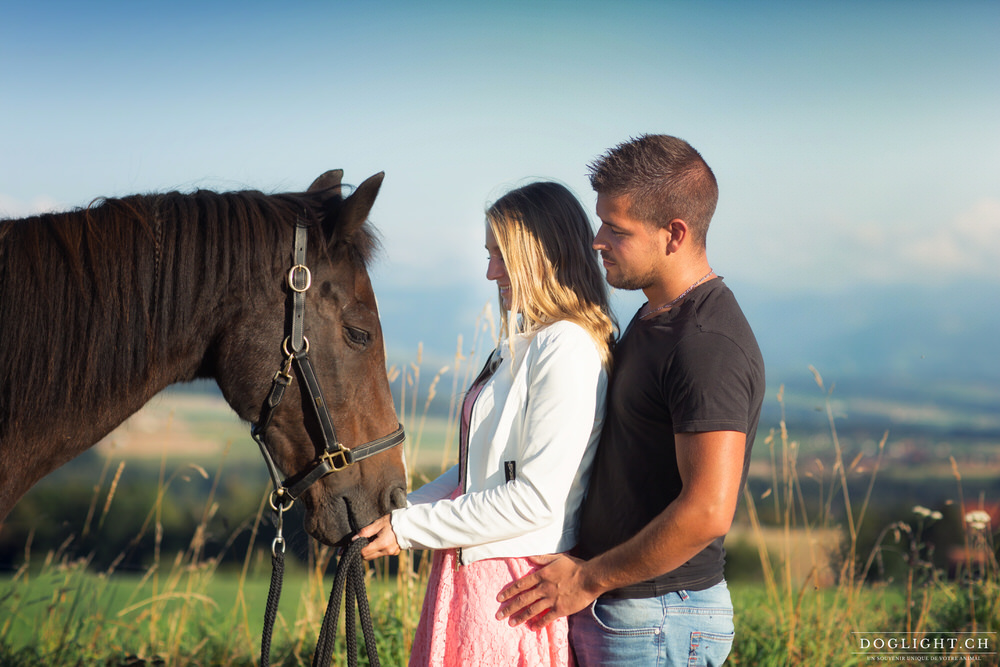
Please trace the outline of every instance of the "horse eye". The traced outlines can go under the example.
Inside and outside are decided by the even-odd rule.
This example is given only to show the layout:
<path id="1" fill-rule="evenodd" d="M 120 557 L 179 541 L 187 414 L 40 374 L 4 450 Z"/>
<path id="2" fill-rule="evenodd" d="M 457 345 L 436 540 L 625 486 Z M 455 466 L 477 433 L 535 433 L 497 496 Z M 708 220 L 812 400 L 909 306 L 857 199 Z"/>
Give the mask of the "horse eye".
<path id="1" fill-rule="evenodd" d="M 343 328 L 348 342 L 361 347 L 365 346 L 370 342 L 371 338 L 369 333 L 361 329 L 345 325 Z"/>

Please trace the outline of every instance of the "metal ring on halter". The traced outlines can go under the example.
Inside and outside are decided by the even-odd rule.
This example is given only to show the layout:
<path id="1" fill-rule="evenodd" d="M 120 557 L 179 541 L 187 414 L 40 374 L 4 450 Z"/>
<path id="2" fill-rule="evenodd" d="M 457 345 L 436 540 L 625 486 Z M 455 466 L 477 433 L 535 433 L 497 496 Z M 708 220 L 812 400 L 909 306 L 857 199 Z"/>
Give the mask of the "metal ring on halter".
<path id="1" fill-rule="evenodd" d="M 280 504 L 280 500 L 284 493 L 284 488 L 278 490 L 272 491 L 269 497 L 269 504 L 274 511 L 279 513 L 279 521 L 283 512 L 290 510 L 294 504 L 295 498 L 287 497 L 288 502 L 287 506 Z M 277 504 L 275 498 L 277 496 L 279 501 Z"/>
<path id="2" fill-rule="evenodd" d="M 307 337 L 303 336 L 304 349 L 296 353 L 289 350 L 290 341 L 290 337 L 286 337 L 282 344 L 282 349 L 287 358 L 291 359 L 296 354 L 302 356 L 307 354 L 309 350 L 309 342 Z"/>
<path id="3" fill-rule="evenodd" d="M 312 279 L 311 272 L 308 267 L 302 264 L 295 264 L 288 273 L 287 282 L 289 286 L 293 291 L 301 293 L 306 291 L 310 288 Z M 300 288 L 296 286 L 294 279 L 297 271 L 304 271 L 305 275 L 305 286 Z"/>

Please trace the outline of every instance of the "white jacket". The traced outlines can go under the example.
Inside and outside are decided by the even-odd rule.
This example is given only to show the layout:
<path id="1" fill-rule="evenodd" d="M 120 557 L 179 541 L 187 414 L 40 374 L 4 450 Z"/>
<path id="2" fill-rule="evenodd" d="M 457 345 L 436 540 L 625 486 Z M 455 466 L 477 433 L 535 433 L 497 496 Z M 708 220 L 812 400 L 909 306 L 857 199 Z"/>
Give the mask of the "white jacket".
<path id="1" fill-rule="evenodd" d="M 524 556 L 566 551 L 575 545 L 580 510 L 603 421 L 608 377 L 594 341 L 582 327 L 567 321 L 558 321 L 532 334 L 515 336 L 512 353 L 505 341 L 499 348 L 502 361 L 475 401 L 470 420 L 468 470 L 465 493 L 452 501 L 449 497 L 459 483 L 458 465 L 409 495 L 407 508 L 392 511 L 391 522 L 400 547 L 430 549 L 462 547 L 461 562 L 468 563 L 487 558 Z M 505 482 L 505 465 L 515 461 L 516 479 Z"/>

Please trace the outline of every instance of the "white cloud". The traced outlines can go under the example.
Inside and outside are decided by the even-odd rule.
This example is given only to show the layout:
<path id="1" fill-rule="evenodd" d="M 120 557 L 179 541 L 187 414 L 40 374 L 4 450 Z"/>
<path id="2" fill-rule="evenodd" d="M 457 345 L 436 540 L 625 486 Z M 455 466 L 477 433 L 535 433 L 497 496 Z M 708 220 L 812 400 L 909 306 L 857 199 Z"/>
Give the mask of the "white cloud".
<path id="1" fill-rule="evenodd" d="M 930 283 L 978 278 L 993 282 L 1000 280 L 1000 199 L 983 197 L 963 210 L 943 219 L 921 219 L 911 213 L 899 212 L 894 221 L 872 220 L 851 224 L 844 220 L 813 230 L 814 240 L 807 247 L 825 248 L 816 258 L 825 269 L 814 273 L 824 284 L 848 286 L 861 282 L 881 285 L 904 284 L 924 285 Z"/>
<path id="2" fill-rule="evenodd" d="M 759 235 L 760 224 L 723 230 L 716 243 L 710 238 L 710 253 L 724 275 L 728 273 L 781 292 L 838 291 L 868 286 L 912 285 L 916 287 L 974 279 L 993 286 L 1000 282 L 1000 199 L 990 196 L 967 200 L 967 206 L 946 212 L 925 213 L 916 208 L 881 211 L 874 217 L 860 217 L 848 210 L 831 209 L 798 225 L 785 227 L 766 236 Z"/>
<path id="3" fill-rule="evenodd" d="M 931 233 L 907 240 L 898 248 L 898 259 L 911 271 L 933 277 L 945 277 L 950 278 L 973 277 L 1000 278 L 1000 199 L 984 198 L 956 216 L 949 224 L 936 229 Z"/>

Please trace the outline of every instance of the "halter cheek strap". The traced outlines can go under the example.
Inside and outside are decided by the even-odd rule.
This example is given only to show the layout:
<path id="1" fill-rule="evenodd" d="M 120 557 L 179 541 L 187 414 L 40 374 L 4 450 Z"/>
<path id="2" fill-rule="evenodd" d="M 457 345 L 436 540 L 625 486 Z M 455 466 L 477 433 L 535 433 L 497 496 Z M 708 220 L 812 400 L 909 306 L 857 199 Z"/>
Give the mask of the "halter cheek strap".
<path id="1" fill-rule="evenodd" d="M 314 483 L 328 474 L 344 469 L 353 464 L 399 445 L 406 439 L 402 425 L 388 435 L 349 450 L 339 442 L 330 414 L 309 356 L 309 341 L 304 335 L 305 294 L 311 285 L 311 274 L 306 264 L 308 225 L 297 219 L 294 243 L 294 263 L 287 275 L 287 283 L 292 292 L 292 306 L 289 336 L 281 343 L 285 360 L 272 379 L 272 384 L 258 420 L 251 426 L 251 435 L 259 446 L 275 489 L 271 505 L 286 511 L 295 499 Z M 305 470 L 283 481 L 264 441 L 264 434 L 292 379 L 291 370 L 294 364 L 302 388 L 303 402 L 308 402 L 319 424 L 323 443 L 322 454 Z"/>

